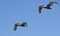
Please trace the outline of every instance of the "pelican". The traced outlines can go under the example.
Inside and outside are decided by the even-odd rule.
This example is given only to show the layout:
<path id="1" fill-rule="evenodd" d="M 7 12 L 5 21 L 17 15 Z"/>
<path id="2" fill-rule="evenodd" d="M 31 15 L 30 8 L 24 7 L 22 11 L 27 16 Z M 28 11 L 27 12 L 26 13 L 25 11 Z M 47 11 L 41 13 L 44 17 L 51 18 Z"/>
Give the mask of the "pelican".
<path id="1" fill-rule="evenodd" d="M 42 5 L 38 7 L 40 8 L 37 9 L 39 9 L 39 13 L 41 13 L 42 9 L 42 8 L 51 9 L 52 9 L 51 6 L 55 3 L 56 4 L 58 3 L 53 0 L 49 0 L 51 1 L 46 5 Z"/>
<path id="2" fill-rule="evenodd" d="M 14 28 L 14 30 L 15 32 L 18 26 L 25 27 L 27 26 L 27 23 L 25 22 L 21 23 L 22 24 L 18 23 L 15 23 Z"/>

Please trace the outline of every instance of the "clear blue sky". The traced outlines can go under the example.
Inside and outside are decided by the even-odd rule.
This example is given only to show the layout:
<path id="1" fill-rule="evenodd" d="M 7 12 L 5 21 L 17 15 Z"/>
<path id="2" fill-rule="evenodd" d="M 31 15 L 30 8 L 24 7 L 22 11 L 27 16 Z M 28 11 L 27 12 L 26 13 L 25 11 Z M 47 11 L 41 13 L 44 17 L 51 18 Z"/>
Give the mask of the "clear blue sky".
<path id="1" fill-rule="evenodd" d="M 60 0 L 54 0 L 57 1 L 59 4 L 57 5 L 55 4 L 53 5 L 51 10 L 43 9 L 41 14 L 39 14 L 38 10 L 38 6 L 44 4 L 49 4 L 47 3 L 51 0 L 0 0 L 0 36 L 60 36 L 60 4 Z M 19 27 L 18 28 L 15 32 L 14 29 L 14 25 L 17 21 L 17 23 L 23 23 L 21 22 L 26 21 L 28 25 L 29 26 L 25 28 Z"/>

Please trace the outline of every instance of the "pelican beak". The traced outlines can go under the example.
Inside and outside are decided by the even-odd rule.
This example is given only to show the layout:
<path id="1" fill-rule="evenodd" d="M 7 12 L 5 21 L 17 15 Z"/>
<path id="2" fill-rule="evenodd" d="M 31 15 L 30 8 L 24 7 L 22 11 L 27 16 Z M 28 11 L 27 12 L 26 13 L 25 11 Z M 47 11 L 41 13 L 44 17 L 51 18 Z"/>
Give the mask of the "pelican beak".
<path id="1" fill-rule="evenodd" d="M 55 2 L 53 2 L 57 4 L 59 3 Z"/>

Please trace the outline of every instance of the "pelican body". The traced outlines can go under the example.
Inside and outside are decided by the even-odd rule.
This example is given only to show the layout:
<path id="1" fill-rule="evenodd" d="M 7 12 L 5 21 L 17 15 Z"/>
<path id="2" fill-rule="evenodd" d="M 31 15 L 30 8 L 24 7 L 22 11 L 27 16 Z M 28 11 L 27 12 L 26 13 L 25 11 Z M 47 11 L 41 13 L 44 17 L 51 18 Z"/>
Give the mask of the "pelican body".
<path id="1" fill-rule="evenodd" d="M 27 26 L 27 23 L 25 22 L 21 23 L 22 24 L 18 23 L 15 23 L 14 28 L 14 30 L 15 32 L 18 26 L 25 27 Z"/>
<path id="2" fill-rule="evenodd" d="M 41 13 L 42 8 L 51 9 L 53 9 L 51 7 L 55 2 L 56 4 L 58 3 L 53 0 L 49 0 L 51 1 L 46 5 L 43 5 L 39 6 L 39 13 Z"/>

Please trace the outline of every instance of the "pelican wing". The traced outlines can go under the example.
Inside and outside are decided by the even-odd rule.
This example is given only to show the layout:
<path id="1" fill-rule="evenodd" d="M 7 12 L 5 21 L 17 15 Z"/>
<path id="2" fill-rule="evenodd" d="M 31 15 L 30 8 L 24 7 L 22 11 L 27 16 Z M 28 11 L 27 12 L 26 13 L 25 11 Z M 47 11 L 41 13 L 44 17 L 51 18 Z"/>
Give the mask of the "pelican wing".
<path id="1" fill-rule="evenodd" d="M 39 6 L 38 10 L 39 8 L 39 13 L 41 13 L 41 11 L 43 7 L 44 6 Z"/>
<path id="2" fill-rule="evenodd" d="M 14 30 L 15 32 L 18 26 L 15 24 L 14 26 Z"/>
<path id="3" fill-rule="evenodd" d="M 47 5 L 47 7 L 49 7 L 53 5 L 54 1 L 50 1 Z"/>

